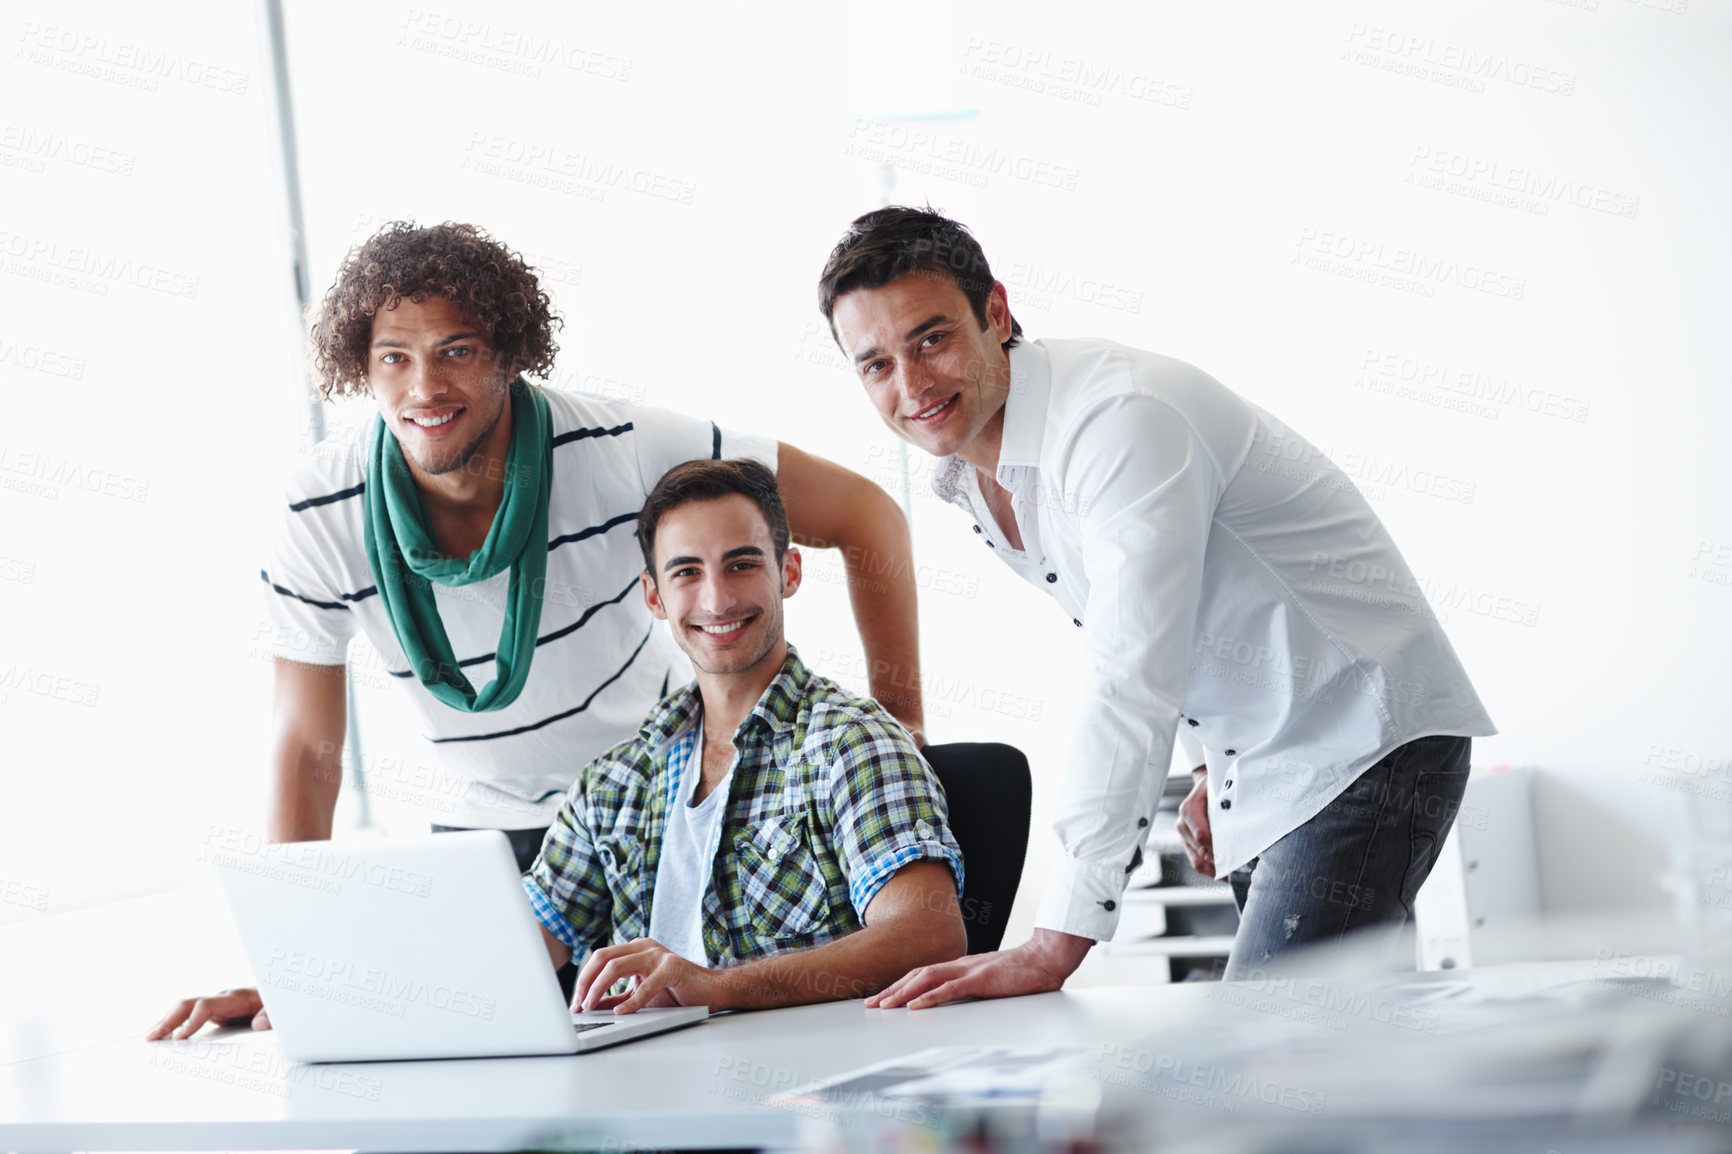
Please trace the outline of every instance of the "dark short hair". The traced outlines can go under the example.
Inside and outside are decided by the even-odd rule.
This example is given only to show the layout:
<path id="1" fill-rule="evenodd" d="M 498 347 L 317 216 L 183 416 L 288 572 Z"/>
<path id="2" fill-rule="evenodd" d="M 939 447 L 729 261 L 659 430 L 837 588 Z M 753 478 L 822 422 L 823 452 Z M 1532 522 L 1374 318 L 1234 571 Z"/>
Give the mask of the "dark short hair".
<path id="1" fill-rule="evenodd" d="M 699 459 L 676 465 L 661 477 L 648 495 L 638 516 L 636 532 L 647 570 L 655 577 L 653 548 L 656 529 L 662 516 L 689 502 L 715 500 L 734 494 L 745 495 L 757 505 L 769 528 L 778 565 L 786 553 L 790 540 L 789 525 L 774 473 L 761 463 L 750 459 Z"/>
<path id="2" fill-rule="evenodd" d="M 939 274 L 955 283 L 965 296 L 982 330 L 987 328 L 986 305 L 995 281 L 985 254 L 967 227 L 934 211 L 907 206 L 888 206 L 857 217 L 829 256 L 819 281 L 819 305 L 836 339 L 833 313 L 837 300 L 855 290 L 879 288 L 913 271 Z M 1021 325 L 1011 316 L 1012 334 L 1001 346 L 1008 351 L 1022 336 Z"/>
<path id="3" fill-rule="evenodd" d="M 324 397 L 365 394 L 372 323 L 376 312 L 395 308 L 404 298 L 418 304 L 435 297 L 453 301 L 467 321 L 488 331 L 496 362 L 502 363 L 508 379 L 524 373 L 546 376 L 558 351 L 552 332 L 563 324 L 525 259 L 472 224 L 449 222 L 424 228 L 407 221 L 393 221 L 350 250 L 309 325 L 309 351 L 316 383 Z"/>

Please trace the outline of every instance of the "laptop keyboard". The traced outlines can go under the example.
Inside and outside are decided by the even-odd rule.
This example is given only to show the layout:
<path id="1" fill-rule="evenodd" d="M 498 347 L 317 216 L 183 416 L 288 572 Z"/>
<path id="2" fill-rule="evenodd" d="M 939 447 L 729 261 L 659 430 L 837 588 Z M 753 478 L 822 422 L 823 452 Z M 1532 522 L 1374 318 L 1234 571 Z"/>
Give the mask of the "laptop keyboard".
<path id="1" fill-rule="evenodd" d="M 573 1022 L 574 1031 L 580 1033 L 591 1030 L 608 1027 L 617 1024 L 612 1022 Z"/>

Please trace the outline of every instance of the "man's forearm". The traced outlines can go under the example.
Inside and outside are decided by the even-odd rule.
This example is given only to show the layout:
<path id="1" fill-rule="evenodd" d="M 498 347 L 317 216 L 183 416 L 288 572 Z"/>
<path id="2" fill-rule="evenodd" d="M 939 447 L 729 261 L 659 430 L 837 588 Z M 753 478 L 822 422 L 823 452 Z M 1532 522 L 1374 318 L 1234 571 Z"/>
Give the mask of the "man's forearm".
<path id="1" fill-rule="evenodd" d="M 274 663 L 275 673 L 271 751 L 272 782 L 266 833 L 272 841 L 326 840 L 331 836 L 336 800 L 341 786 L 343 745 L 347 727 L 346 667 L 306 664 L 277 658 Z"/>
<path id="2" fill-rule="evenodd" d="M 869 690 L 873 696 L 912 731 L 924 730 L 919 671 L 916 580 L 907 521 L 897 504 L 880 486 L 842 467 L 782 442 L 778 447 L 778 480 L 795 545 L 841 549 L 848 576 L 851 604 L 867 660 Z"/>
<path id="3" fill-rule="evenodd" d="M 965 938 L 958 948 L 947 940 L 960 923 L 953 919 L 898 920 L 863 929 L 816 948 L 740 964 L 717 973 L 724 991 L 725 1008 L 732 1009 L 762 1009 L 862 997 L 880 990 L 916 967 L 954 959 L 966 948 Z"/>
<path id="4" fill-rule="evenodd" d="M 835 545 L 841 550 L 848 577 L 851 604 L 867 660 L 869 692 L 911 731 L 924 732 L 924 718 L 919 665 L 917 583 L 911 541 L 906 521 L 893 499 L 879 488 L 874 495 L 878 510 L 862 510 Z"/>
<path id="5" fill-rule="evenodd" d="M 296 743 L 281 746 L 275 751 L 276 769 L 267 824 L 267 836 L 274 842 L 328 840 L 331 835 L 337 797 L 340 789 L 342 769 L 340 744 L 331 750 L 308 749 Z"/>

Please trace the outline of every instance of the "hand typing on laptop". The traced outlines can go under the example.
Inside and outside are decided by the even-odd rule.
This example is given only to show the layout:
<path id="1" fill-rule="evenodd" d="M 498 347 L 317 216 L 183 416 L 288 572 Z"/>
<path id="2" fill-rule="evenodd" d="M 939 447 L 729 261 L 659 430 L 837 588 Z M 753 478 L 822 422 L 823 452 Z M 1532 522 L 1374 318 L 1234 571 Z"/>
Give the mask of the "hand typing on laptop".
<path id="1" fill-rule="evenodd" d="M 697 667 L 696 681 L 659 702 L 636 735 L 583 768 L 522 884 L 554 966 L 582 959 L 573 1008 L 629 1014 L 651 1007 L 761 1008 L 866 996 L 917 968 L 962 956 L 967 943 L 958 903 L 964 865 L 947 823 L 943 792 L 907 733 L 882 707 L 808 671 L 783 635 L 783 599 L 798 589 L 802 570 L 772 473 L 754 462 L 707 460 L 676 466 L 652 490 L 639 517 L 638 539 L 645 558 L 642 596 Z M 149 1036 L 186 1038 L 208 1021 L 270 1028 L 257 989 L 181 1001 Z"/>

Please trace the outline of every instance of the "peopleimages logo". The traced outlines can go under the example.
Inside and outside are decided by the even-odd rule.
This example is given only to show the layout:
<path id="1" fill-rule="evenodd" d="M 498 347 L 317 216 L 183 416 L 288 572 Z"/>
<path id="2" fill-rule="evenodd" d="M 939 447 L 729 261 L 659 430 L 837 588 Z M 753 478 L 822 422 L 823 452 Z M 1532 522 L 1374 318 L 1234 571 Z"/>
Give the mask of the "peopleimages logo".
<path id="1" fill-rule="evenodd" d="M 601 199 L 608 190 L 624 191 L 688 206 L 694 201 L 696 182 L 587 153 L 571 151 L 556 142 L 528 140 L 474 130 L 471 135 L 461 168 L 539 185 Z"/>
<path id="2" fill-rule="evenodd" d="M 359 965 L 317 954 L 272 947 L 262 985 L 355 1005 L 402 1018 L 408 1005 L 418 1003 L 426 1007 L 491 1021 L 497 1012 L 497 999 L 380 967 Z"/>
<path id="3" fill-rule="evenodd" d="M 344 882 L 352 881 L 418 897 L 427 897 L 431 891 L 433 876 L 376 861 L 370 862 L 321 842 L 277 843 L 267 841 L 261 833 L 212 824 L 207 830 L 203 858 L 219 866 L 338 894 Z"/>
<path id="4" fill-rule="evenodd" d="M 1067 191 L 1075 191 L 1081 170 L 1005 147 L 907 125 L 857 118 L 843 154 L 857 158 L 908 169 L 984 188 L 991 177 L 1000 176 Z"/>
<path id="5" fill-rule="evenodd" d="M 200 279 L 182 272 L 92 247 L 62 246 L 60 241 L 0 230 L 0 255 L 8 258 L 4 271 L 49 283 L 56 283 L 106 296 L 109 284 L 123 284 L 188 300 L 197 299 Z"/>
<path id="6" fill-rule="evenodd" d="M 179 81 L 188 85 L 243 97 L 247 92 L 251 74 L 194 58 L 174 50 L 160 50 L 152 46 L 28 20 L 18 38 L 22 45 L 18 59 L 68 72 L 116 82 L 146 91 L 157 91 L 161 80 Z"/>
<path id="7" fill-rule="evenodd" d="M 1368 348 L 1362 357 L 1357 387 L 1401 395 L 1398 390 L 1407 389 L 1418 395 L 1437 395 L 1473 408 L 1475 414 L 1496 419 L 1500 411 L 1517 411 L 1584 424 L 1588 418 L 1591 405 L 1587 400 L 1521 384 L 1506 377 L 1470 368 L 1452 366 L 1439 359 L 1411 356 L 1376 348 Z"/>
<path id="8" fill-rule="evenodd" d="M 124 176 L 132 175 L 136 161 L 136 155 L 50 131 L 40 131 L 13 123 L 0 127 L 0 152 L 16 154 L 27 161 L 34 171 L 42 171 L 48 162 L 52 161 L 100 172 Z"/>
<path id="9" fill-rule="evenodd" d="M 1547 173 L 1532 167 L 1507 165 L 1503 161 L 1456 152 L 1446 148 L 1417 145 L 1410 160 L 1409 182 L 1422 182 L 1426 176 L 1452 178 L 1486 193 L 1509 193 L 1515 198 L 1510 207 L 1527 208 L 1520 198 L 1531 198 L 1538 215 L 1547 215 L 1551 204 L 1562 204 L 1627 219 L 1635 219 L 1640 209 L 1640 198 L 1585 182 L 1574 181 L 1555 173 Z M 1428 185 L 1447 191 L 1461 191 L 1446 185 Z"/>
<path id="10" fill-rule="evenodd" d="M 970 36 L 958 71 L 969 77 L 1092 106 L 1100 106 L 1108 95 L 1180 110 L 1190 109 L 1194 89 L 1149 72 L 1119 67 L 1052 52 L 1043 46 L 1034 48 L 998 40 Z"/>
<path id="11" fill-rule="evenodd" d="M 1422 295 L 1435 295 L 1435 286 L 1441 285 L 1461 288 L 1513 301 L 1524 299 L 1526 279 L 1478 264 L 1431 254 L 1415 248 L 1388 245 L 1381 240 L 1304 226 L 1295 244 L 1298 250 L 1292 263 L 1320 271 L 1327 271 L 1385 286 L 1417 291 Z"/>
<path id="12" fill-rule="evenodd" d="M 1375 25 L 1354 22 L 1350 27 L 1347 39 L 1355 63 L 1413 75 L 1423 79 L 1448 78 L 1475 91 L 1483 91 L 1486 81 L 1497 81 L 1561 96 L 1573 96 L 1577 77 L 1573 74 L 1521 60 L 1502 53 Z"/>

